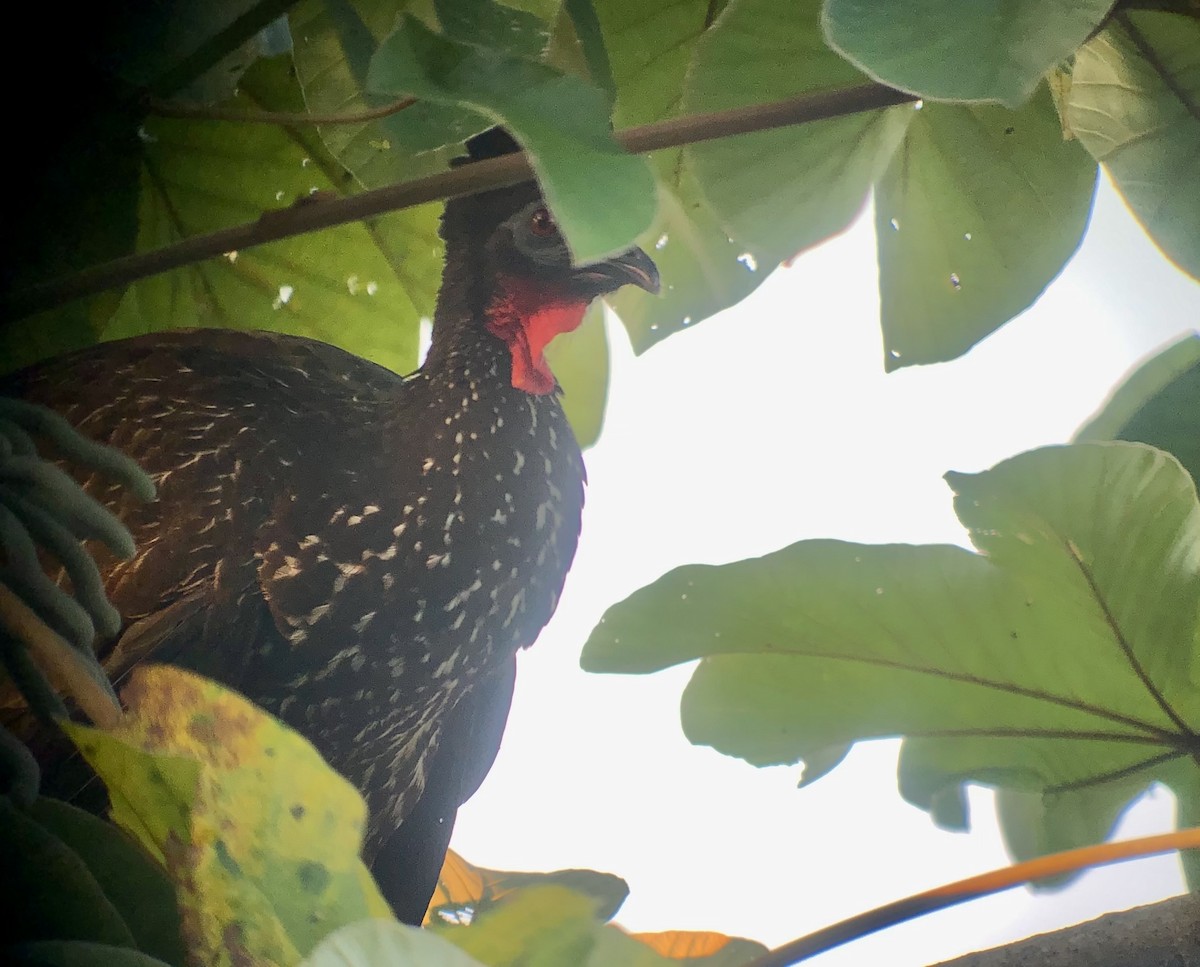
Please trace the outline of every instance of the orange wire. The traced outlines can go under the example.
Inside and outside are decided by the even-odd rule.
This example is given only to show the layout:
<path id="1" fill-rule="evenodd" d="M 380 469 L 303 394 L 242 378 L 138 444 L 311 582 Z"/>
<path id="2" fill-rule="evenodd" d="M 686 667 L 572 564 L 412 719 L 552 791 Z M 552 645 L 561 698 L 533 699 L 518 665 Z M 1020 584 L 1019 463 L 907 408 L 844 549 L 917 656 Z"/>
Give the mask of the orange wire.
<path id="1" fill-rule="evenodd" d="M 1119 842 L 1107 843 L 1064 851 L 964 879 L 904 898 L 836 923 L 777 948 L 750 963 L 745 967 L 789 967 L 818 954 L 877 931 L 934 911 L 1017 886 L 1033 880 L 1174 850 L 1200 849 L 1200 826 L 1168 833 Z"/>

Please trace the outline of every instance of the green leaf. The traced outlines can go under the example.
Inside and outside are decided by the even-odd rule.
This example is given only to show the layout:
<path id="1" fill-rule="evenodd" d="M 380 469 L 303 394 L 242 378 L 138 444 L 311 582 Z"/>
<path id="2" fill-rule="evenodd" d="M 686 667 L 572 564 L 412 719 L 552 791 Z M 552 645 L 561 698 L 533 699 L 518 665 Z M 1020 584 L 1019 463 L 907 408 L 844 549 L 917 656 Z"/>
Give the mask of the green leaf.
<path id="1" fill-rule="evenodd" d="M 741 300 L 759 285 L 769 272 L 752 270 L 750 265 L 774 266 L 772 253 L 732 239 L 702 196 L 682 151 L 659 151 L 652 157 L 659 188 L 659 214 L 639 242 L 655 259 L 663 285 L 658 297 L 628 286 L 609 301 L 628 331 L 635 350 L 639 352 Z M 718 10 L 709 0 L 607 0 L 596 7 L 617 91 L 615 121 L 619 128 L 643 124 L 679 115 L 686 75 L 697 44 Z"/>
<path id="2" fill-rule="evenodd" d="M 130 286 L 119 309 L 102 332 L 106 339 L 169 328 L 198 325 L 286 332 L 327 341 L 403 373 L 415 367 L 418 319 L 431 313 L 438 261 L 428 242 L 394 229 L 383 230 L 384 221 L 357 223 L 261 246 L 153 277 Z M 263 212 L 307 198 L 311 189 L 338 191 L 343 173 L 312 134 L 266 125 L 235 125 L 159 119 L 146 125 L 152 143 L 147 145 L 140 218 L 139 250 L 155 248 L 187 236 L 254 219 Z M 240 107 L 291 107 L 297 93 L 287 75 L 286 59 L 260 61 L 241 81 Z M 418 226 L 432 238 L 437 213 L 426 208 L 402 224 Z"/>
<path id="3" fill-rule="evenodd" d="M 1200 363 L 1200 335 L 1192 334 L 1178 340 L 1149 358 L 1139 362 L 1126 374 L 1099 409 L 1075 434 L 1074 442 L 1100 442 L 1121 438 L 1123 428 L 1148 406 L 1155 406 L 1157 412 L 1154 419 L 1156 423 L 1172 414 L 1157 399 L 1178 380 L 1186 378 L 1190 371 Z M 1171 447 L 1153 443 L 1160 448 L 1173 451 Z"/>
<path id="4" fill-rule="evenodd" d="M 591 80 L 611 95 L 615 95 L 616 85 L 612 74 L 612 70 L 596 10 L 591 0 L 564 0 L 563 9 L 569 19 L 583 54 Z"/>
<path id="5" fill-rule="evenodd" d="M 602 90 L 547 66 L 494 50 L 458 43 L 436 35 L 416 19 L 406 14 L 399 28 L 384 41 L 373 60 L 368 82 L 372 89 L 395 95 L 410 94 L 431 101 L 471 107 L 504 124 L 528 152 L 545 194 L 578 262 L 590 262 L 627 247 L 646 226 L 654 210 L 654 185 L 646 161 L 624 153 L 613 139 L 609 127 L 609 103 Z"/>
<path id="6" fill-rule="evenodd" d="M 434 928 L 488 967 L 559 967 L 565 963 L 585 967 L 664 967 L 671 963 L 616 928 L 602 925 L 596 918 L 594 900 L 561 886 L 547 885 L 525 889 L 494 909 L 482 915 L 467 929 L 451 927 Z"/>
<path id="7" fill-rule="evenodd" d="M 609 352 L 602 305 L 598 303 L 590 307 L 582 323 L 575 331 L 557 336 L 547 349 L 546 357 L 552 371 L 564 389 L 562 404 L 580 447 L 587 448 L 595 443 L 603 426 L 609 383 Z"/>
<path id="8" fill-rule="evenodd" d="M 311 950 L 330 929 L 370 916 L 390 916 L 390 912 L 358 856 L 366 817 L 364 802 L 351 785 L 326 765 L 311 744 L 243 698 L 189 672 L 167 666 L 139 666 L 121 695 L 129 711 L 120 728 L 109 733 L 70 724 L 68 732 L 108 787 L 114 802 L 114 820 L 144 838 L 164 858 L 178 890 L 192 955 L 205 961 L 245 955 L 292 963 Z M 186 771 L 178 781 L 163 766 Z M 121 802 L 138 804 L 134 817 Z M 147 788 L 155 790 L 157 801 L 141 794 Z"/>
<path id="9" fill-rule="evenodd" d="M 78 855 L 128 926 L 139 949 L 147 954 L 174 965 L 183 965 L 185 958 L 174 888 L 163 867 L 157 864 L 122 831 L 97 817 L 64 802 L 41 797 L 30 811 L 30 816 L 55 835 Z"/>
<path id="10" fill-rule="evenodd" d="M 451 943 L 431 932 L 384 919 L 370 919 L 351 923 L 329 933 L 298 967 L 378 967 L 385 964 L 394 967 L 482 967 L 481 963 L 469 956 Z"/>
<path id="11" fill-rule="evenodd" d="M 730 238 L 701 196 L 681 151 L 661 155 L 654 163 L 660 178 L 658 215 L 640 243 L 653 257 L 662 281 L 662 290 L 657 297 L 629 285 L 608 300 L 628 332 L 635 352 L 641 353 L 671 335 L 685 329 L 738 302 L 759 286 L 770 272 L 758 270 L 758 266 L 773 267 L 773 254 Z"/>
<path id="12" fill-rule="evenodd" d="M 4 949 L 6 961 L 15 967 L 165 967 L 164 962 L 140 951 L 106 944 L 77 941 L 41 941 L 23 944 Z"/>
<path id="13" fill-rule="evenodd" d="M 699 143 L 684 150 L 702 193 L 730 235 L 773 254 L 767 264 L 759 264 L 759 274 L 769 274 L 777 263 L 846 228 L 865 204 L 867 193 L 897 147 L 914 112 L 910 105 L 766 132 Z M 783 5 L 775 0 L 734 0 L 697 45 L 684 94 L 684 113 L 718 111 L 818 91 L 866 83 L 867 78 L 826 46 L 819 26 L 820 0 Z"/>
<path id="14" fill-rule="evenodd" d="M 999 101 L 1015 107 L 1026 100 L 1048 70 L 1068 58 L 1103 20 L 1112 5 L 1112 0 L 976 0 L 970 4 L 949 0 L 927 0 L 921 3 L 897 4 L 879 0 L 825 0 L 824 25 L 830 44 L 872 77 L 884 83 L 931 98 L 966 101 Z"/>
<path id="15" fill-rule="evenodd" d="M 0 853 L 4 858 L 4 870 L 0 880 L 0 907 L 4 912 L 4 940 L 9 943 L 46 940 L 69 940 L 92 941 L 122 947 L 134 947 L 135 942 L 128 926 L 77 853 L 27 813 L 15 807 L 7 796 L 0 796 Z"/>
<path id="16" fill-rule="evenodd" d="M 953 790 L 967 780 L 1030 791 L 1096 787 L 1126 775 L 1180 785 L 1171 763 L 1185 763 L 1200 716 L 1194 643 L 1200 606 L 1200 509 L 1191 480 L 1171 456 L 1142 445 L 1118 443 L 1047 448 L 1020 455 L 978 475 L 949 474 L 957 511 L 980 553 L 944 546 L 864 546 L 835 541 L 804 541 L 761 558 L 718 567 L 694 565 L 677 569 L 608 611 L 585 645 L 583 665 L 593 671 L 643 672 L 701 657 L 683 700 L 684 727 L 690 739 L 761 765 L 796 761 L 837 744 L 878 736 L 905 735 L 900 791 L 915 804 L 950 818 Z"/>
<path id="17" fill-rule="evenodd" d="M 1134 213 L 1156 244 L 1181 270 L 1200 278 L 1200 146 L 1200 22 L 1193 17 L 1157 12 L 1124 13 L 1122 23 L 1114 23 L 1077 53 L 1067 105 L 1067 118 L 1072 131 L 1093 156 L 1107 167 Z"/>
<path id="18" fill-rule="evenodd" d="M 998 107 L 928 104 L 912 118 L 906 138 L 876 188 L 875 211 L 886 369 L 955 358 L 1034 302 L 1079 245 L 1089 216 L 1096 179 L 1095 166 L 1077 144 L 1064 141 L 1050 95 L 1044 87 L 1028 105 L 1015 112 Z"/>
<path id="19" fill-rule="evenodd" d="M 1075 442 L 1100 441 L 1118 439 L 1145 443 L 1172 453 L 1196 480 L 1200 480 L 1200 336 L 1192 335 L 1180 340 L 1137 367 L 1125 379 L 1095 416 L 1076 433 Z"/>
<path id="20" fill-rule="evenodd" d="M 1016 861 L 1024 861 L 1048 854 L 1102 842 L 1108 838 L 1122 814 L 1134 800 L 1146 790 L 1148 783 L 1143 776 L 1120 778 L 1083 789 L 1025 791 L 1013 789 L 999 789 L 996 799 L 998 819 L 1008 853 Z M 1033 882 L 1029 885 L 1035 890 L 1057 889 L 1076 879 L 1082 870 Z"/>
<path id="21" fill-rule="evenodd" d="M 488 0 L 432 0 L 444 36 L 454 41 L 486 47 L 518 57 L 537 59 L 545 48 L 549 39 L 549 31 L 546 23 L 537 15 Z"/>
<path id="22" fill-rule="evenodd" d="M 293 55 L 297 74 L 309 112 L 348 114 L 386 105 L 396 98 L 366 90 L 367 70 L 380 42 L 393 30 L 400 10 L 426 16 L 431 25 L 437 22 L 430 5 L 417 1 L 398 3 L 393 0 L 302 0 L 288 12 L 294 39 Z M 491 121 L 472 110 L 420 101 L 402 111 L 362 124 L 322 125 L 318 131 L 328 149 L 362 185 L 372 188 L 425 175 L 444 169 L 454 150 L 437 150 L 457 144 L 491 125 Z"/>

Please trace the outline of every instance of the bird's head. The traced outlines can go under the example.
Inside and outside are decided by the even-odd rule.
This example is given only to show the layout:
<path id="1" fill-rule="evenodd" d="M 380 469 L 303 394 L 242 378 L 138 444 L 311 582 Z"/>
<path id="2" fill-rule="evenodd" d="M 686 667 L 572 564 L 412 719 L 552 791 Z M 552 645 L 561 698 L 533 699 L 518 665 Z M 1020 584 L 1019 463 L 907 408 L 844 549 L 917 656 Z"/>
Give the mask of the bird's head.
<path id="1" fill-rule="evenodd" d="M 646 253 L 636 246 L 601 261 L 580 265 L 573 264 L 569 248 L 535 183 L 527 183 L 449 201 L 442 225 L 447 264 L 441 300 L 454 283 L 470 294 L 468 306 L 490 334 L 504 342 L 512 358 L 512 386 L 533 394 L 552 393 L 557 385 L 543 352 L 556 335 L 577 329 L 591 301 L 630 283 L 653 293 L 659 290 L 658 269 Z M 508 135 L 494 129 L 467 143 L 473 160 L 517 150 Z"/>

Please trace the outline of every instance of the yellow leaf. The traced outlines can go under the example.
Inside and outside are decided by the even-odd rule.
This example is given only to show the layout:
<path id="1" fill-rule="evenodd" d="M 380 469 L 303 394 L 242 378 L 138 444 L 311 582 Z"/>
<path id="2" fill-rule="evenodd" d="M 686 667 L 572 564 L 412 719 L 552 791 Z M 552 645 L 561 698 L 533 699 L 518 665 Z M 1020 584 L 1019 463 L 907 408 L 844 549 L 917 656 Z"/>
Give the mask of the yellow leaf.
<path id="1" fill-rule="evenodd" d="M 552 885 L 565 886 L 594 900 L 593 916 L 603 921 L 611 918 L 628 894 L 628 887 L 622 879 L 613 875 L 590 870 L 574 869 L 542 873 L 491 870 L 473 865 L 449 849 L 425 918 L 425 924 L 457 921 L 465 911 L 475 915 L 518 890 L 535 886 Z"/>
<path id="2" fill-rule="evenodd" d="M 143 666 L 136 669 L 122 695 L 129 712 L 120 725 L 107 733 L 71 725 L 72 737 L 107 785 L 114 803 L 113 818 L 164 859 L 178 889 L 186 939 L 194 959 L 207 964 L 294 964 L 334 927 L 369 917 L 392 916 L 359 857 L 366 816 L 365 805 L 355 789 L 327 765 L 309 742 L 240 696 L 194 674 L 168 666 Z"/>
<path id="3" fill-rule="evenodd" d="M 719 933 L 707 931 L 683 931 L 673 930 L 654 933 L 642 933 L 630 934 L 636 939 L 649 946 L 659 954 L 674 959 L 682 959 L 709 956 L 718 952 L 728 945 L 732 938 Z"/>

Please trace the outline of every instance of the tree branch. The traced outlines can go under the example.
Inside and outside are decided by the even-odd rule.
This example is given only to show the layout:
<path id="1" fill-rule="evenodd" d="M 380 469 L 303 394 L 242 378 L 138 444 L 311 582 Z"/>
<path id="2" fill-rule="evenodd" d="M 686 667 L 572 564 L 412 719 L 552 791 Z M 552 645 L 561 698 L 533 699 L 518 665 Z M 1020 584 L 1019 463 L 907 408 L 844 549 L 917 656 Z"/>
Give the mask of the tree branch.
<path id="1" fill-rule="evenodd" d="M 145 108 L 152 114 L 167 118 L 281 125 L 344 125 L 364 123 L 393 115 L 415 104 L 417 99 L 410 97 L 400 98 L 379 107 L 350 113 L 325 113 L 254 111 L 246 111 L 177 102 L 149 96 L 145 99 Z"/>
<path id="2" fill-rule="evenodd" d="M 230 252 L 427 203 L 511 185 L 534 177 L 524 153 L 481 161 L 434 175 L 337 199 L 305 198 L 285 209 L 266 212 L 257 221 L 186 239 L 166 247 L 88 267 L 70 276 L 50 280 L 6 296 L 0 314 L 9 321 L 142 278 Z M 878 84 L 869 84 L 851 88 L 803 95 L 781 101 L 698 115 L 674 118 L 617 132 L 616 139 L 631 153 L 644 153 L 710 140 L 839 117 L 915 101 L 916 96 Z"/>

